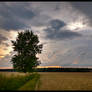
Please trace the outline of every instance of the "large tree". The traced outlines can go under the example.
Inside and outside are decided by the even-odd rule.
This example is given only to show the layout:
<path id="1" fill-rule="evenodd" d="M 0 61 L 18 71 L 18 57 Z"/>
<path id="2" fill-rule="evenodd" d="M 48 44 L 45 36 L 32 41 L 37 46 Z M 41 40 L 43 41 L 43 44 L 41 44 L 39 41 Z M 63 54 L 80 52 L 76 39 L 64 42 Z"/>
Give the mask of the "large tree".
<path id="1" fill-rule="evenodd" d="M 39 40 L 37 35 L 35 35 L 32 31 L 26 30 L 23 32 L 18 32 L 18 37 L 17 35 L 16 41 L 12 41 L 12 43 L 14 51 L 15 51 L 18 53 L 16 54 L 12 57 L 11 61 L 13 64 L 14 69 L 18 70 L 16 71 L 28 72 L 32 72 L 34 70 L 34 66 L 35 67 L 41 63 L 38 59 L 40 59 L 35 56 L 40 53 L 41 53 L 43 45 L 41 44 L 39 44 Z"/>

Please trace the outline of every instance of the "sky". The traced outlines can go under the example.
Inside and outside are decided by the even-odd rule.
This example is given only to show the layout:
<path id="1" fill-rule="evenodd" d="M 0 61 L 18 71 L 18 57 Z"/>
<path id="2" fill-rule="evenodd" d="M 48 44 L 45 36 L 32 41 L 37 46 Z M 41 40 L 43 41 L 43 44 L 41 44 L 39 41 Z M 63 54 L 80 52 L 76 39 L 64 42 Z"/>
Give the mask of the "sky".
<path id="1" fill-rule="evenodd" d="M 12 67 L 11 60 L 12 57 L 15 53 L 12 48 L 12 45 L 11 40 L 16 40 L 17 34 L 19 32 L 27 30 L 25 29 L 30 29 L 36 34 L 39 36 L 40 43 L 43 44 L 43 49 L 41 54 L 37 55 L 38 56 L 40 61 L 41 61 L 41 65 L 39 66 L 82 66 L 80 67 L 87 66 L 92 66 L 92 2 L 1 2 L 0 5 L 0 67 Z"/>

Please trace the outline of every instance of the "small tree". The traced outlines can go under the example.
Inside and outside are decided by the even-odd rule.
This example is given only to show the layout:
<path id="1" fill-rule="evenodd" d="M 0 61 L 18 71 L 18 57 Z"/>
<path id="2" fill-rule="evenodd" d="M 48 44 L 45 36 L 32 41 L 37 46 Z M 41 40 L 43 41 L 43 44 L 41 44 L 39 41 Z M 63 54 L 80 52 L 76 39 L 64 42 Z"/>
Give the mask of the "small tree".
<path id="1" fill-rule="evenodd" d="M 36 54 L 41 53 L 43 45 L 42 44 L 38 44 L 39 42 L 38 36 L 37 35 L 33 35 L 35 34 L 31 31 L 27 30 L 24 31 L 26 32 L 18 32 L 18 37 L 17 35 L 16 41 L 12 41 L 14 51 L 18 52 L 17 53 L 17 54 L 13 56 L 11 61 L 13 64 L 14 69 L 18 71 L 27 72 L 32 72 L 34 70 L 34 66 L 35 67 L 41 63 L 36 56 Z"/>

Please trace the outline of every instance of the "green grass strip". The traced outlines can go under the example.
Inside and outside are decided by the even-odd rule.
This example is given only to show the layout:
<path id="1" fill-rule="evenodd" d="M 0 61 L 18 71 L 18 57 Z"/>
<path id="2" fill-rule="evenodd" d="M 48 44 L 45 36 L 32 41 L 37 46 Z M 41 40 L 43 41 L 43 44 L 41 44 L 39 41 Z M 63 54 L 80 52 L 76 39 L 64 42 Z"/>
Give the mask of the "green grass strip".
<path id="1" fill-rule="evenodd" d="M 28 81 L 28 82 L 18 89 L 19 90 L 35 90 L 35 88 L 40 76 L 39 74 L 35 74 L 34 76 L 35 77 Z"/>

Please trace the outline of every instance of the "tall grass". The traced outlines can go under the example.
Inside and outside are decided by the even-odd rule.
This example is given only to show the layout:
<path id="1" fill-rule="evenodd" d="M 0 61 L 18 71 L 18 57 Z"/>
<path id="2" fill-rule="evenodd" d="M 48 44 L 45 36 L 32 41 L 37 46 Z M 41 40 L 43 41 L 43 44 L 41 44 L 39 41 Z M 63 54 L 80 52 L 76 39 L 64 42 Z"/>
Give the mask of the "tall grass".
<path id="1" fill-rule="evenodd" d="M 23 76 L 17 75 L 18 76 L 13 76 L 13 75 L 8 77 L 4 75 L 0 74 L 0 90 L 17 90 L 26 83 L 30 80 L 32 80 L 35 76 L 36 75 L 38 74 L 27 74 Z"/>
<path id="2" fill-rule="evenodd" d="M 25 85 L 18 89 L 21 90 L 36 90 L 36 86 L 40 77 L 40 75 L 39 74 L 35 74 L 33 79 L 29 80 L 26 84 L 23 84 Z"/>

